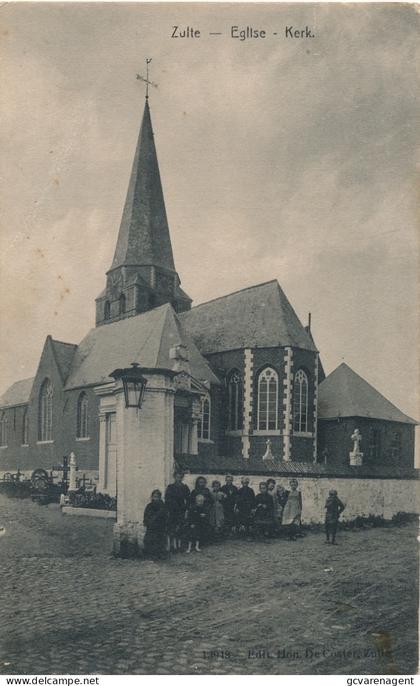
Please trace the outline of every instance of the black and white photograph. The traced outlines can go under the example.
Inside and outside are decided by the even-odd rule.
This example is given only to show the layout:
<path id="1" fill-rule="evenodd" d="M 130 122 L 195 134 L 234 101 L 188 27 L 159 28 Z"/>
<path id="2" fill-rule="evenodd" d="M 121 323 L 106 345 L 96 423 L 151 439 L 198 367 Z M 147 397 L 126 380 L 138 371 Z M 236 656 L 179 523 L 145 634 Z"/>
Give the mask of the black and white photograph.
<path id="1" fill-rule="evenodd" d="M 419 250 L 417 153 L 419 136 L 419 5 L 401 3 L 5 2 L 0 5 L 1 108 L 0 209 L 0 675 L 78 675 L 85 678 L 106 675 L 389 675 L 389 685 L 396 676 L 418 673 L 419 389 Z"/>

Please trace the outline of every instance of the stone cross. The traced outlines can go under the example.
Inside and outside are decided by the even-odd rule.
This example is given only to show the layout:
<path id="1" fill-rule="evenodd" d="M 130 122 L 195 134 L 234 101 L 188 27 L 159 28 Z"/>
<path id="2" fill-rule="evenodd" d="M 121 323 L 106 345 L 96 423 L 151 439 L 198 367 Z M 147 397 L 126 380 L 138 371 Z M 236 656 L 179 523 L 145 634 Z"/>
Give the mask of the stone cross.
<path id="1" fill-rule="evenodd" d="M 76 473 L 77 469 L 77 465 L 76 458 L 74 452 L 70 452 L 69 468 L 70 466 L 69 475 L 69 484 L 68 491 L 73 491 L 77 490 Z"/>
<path id="2" fill-rule="evenodd" d="M 350 453 L 349 458 L 350 456 L 350 466 L 361 466 L 363 462 L 363 454 L 360 450 L 360 444 L 362 440 L 362 437 L 359 430 L 355 429 L 354 433 L 352 434 L 351 439 L 354 442 L 353 449 Z"/>
<path id="3" fill-rule="evenodd" d="M 350 439 L 354 441 L 353 452 L 355 453 L 359 453 L 360 451 L 360 444 L 362 440 L 362 436 L 360 433 L 359 429 L 355 429 L 354 433 L 352 435 Z"/>

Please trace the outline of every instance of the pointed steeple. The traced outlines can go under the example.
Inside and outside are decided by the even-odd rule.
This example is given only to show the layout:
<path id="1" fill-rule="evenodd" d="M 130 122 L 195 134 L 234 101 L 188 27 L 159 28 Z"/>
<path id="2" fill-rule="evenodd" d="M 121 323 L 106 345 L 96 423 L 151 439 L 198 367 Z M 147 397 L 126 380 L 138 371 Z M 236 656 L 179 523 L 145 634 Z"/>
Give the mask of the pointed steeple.
<path id="1" fill-rule="evenodd" d="M 106 289 L 96 298 L 96 322 L 98 326 L 139 314 L 169 302 L 178 313 L 191 308 L 191 300 L 180 286 L 180 280 L 175 268 L 164 200 L 153 133 L 148 98 L 146 94 L 145 107 L 134 159 L 113 262 L 107 274 Z"/>
<path id="2" fill-rule="evenodd" d="M 175 269 L 163 194 L 152 127 L 148 97 L 146 97 L 143 117 L 134 160 L 114 257 L 111 270 L 123 266 L 151 265 L 174 271 Z"/>

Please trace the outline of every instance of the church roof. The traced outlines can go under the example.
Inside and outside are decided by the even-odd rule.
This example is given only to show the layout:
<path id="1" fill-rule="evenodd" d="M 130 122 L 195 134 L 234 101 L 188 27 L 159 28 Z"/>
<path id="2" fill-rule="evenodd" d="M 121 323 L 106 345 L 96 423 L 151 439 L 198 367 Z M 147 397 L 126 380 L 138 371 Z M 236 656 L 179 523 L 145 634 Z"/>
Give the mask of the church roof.
<path id="1" fill-rule="evenodd" d="M 111 268 L 114 269 L 123 265 L 154 265 L 175 271 L 173 256 L 162 188 L 153 133 L 148 99 L 146 99 L 143 117 L 132 169 L 115 252 Z"/>
<path id="2" fill-rule="evenodd" d="M 287 346 L 316 351 L 313 341 L 302 325 L 276 279 L 250 287 L 196 306 L 189 311 L 179 314 L 180 318 L 187 331 L 194 339 L 203 355 L 242 348 Z"/>
<path id="3" fill-rule="evenodd" d="M 187 347 L 192 376 L 200 380 L 218 384 L 220 383 L 190 337 L 186 334 L 171 305 L 166 304 L 147 312 L 114 322 L 91 330 L 79 345 L 73 359 L 71 371 L 66 385 L 66 389 L 109 382 L 111 380 L 108 374 L 117 368 L 128 367 L 133 361 L 145 367 L 154 367 L 172 369 L 175 361 L 170 358 L 170 349 L 181 344 Z"/>
<path id="4" fill-rule="evenodd" d="M 55 359 L 59 368 L 63 381 L 67 379 L 71 367 L 71 363 L 74 355 L 77 348 L 77 345 L 56 340 L 51 338 L 51 342 Z"/>
<path id="5" fill-rule="evenodd" d="M 318 419 L 329 419 L 341 417 L 364 417 L 411 424 L 416 424 L 416 421 L 403 413 L 345 363 L 341 363 L 319 386 L 318 405 Z"/>
<path id="6" fill-rule="evenodd" d="M 11 407 L 28 403 L 34 379 L 33 377 L 18 381 L 11 385 L 7 390 L 0 398 L 0 407 Z"/>

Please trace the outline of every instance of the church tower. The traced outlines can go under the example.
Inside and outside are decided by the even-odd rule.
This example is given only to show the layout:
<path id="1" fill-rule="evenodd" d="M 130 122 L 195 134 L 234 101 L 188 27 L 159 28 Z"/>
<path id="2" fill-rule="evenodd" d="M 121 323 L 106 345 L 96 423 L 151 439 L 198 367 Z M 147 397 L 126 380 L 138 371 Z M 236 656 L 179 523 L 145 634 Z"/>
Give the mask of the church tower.
<path id="1" fill-rule="evenodd" d="M 148 95 L 146 95 L 145 106 L 115 252 L 111 267 L 107 273 L 106 288 L 96 300 L 96 325 L 98 326 L 141 313 L 169 302 L 178 313 L 191 308 L 191 300 L 180 286 L 180 279 L 175 267 L 151 121 Z"/>

